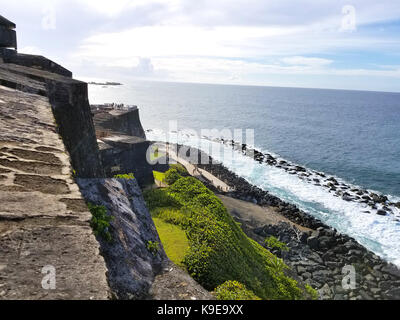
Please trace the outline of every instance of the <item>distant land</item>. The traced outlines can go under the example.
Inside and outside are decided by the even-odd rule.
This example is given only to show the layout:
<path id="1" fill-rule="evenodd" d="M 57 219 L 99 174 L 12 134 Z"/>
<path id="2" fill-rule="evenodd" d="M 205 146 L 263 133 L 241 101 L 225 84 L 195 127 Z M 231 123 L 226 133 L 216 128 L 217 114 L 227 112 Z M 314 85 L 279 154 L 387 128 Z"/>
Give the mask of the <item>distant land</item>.
<path id="1" fill-rule="evenodd" d="M 97 82 L 88 82 L 88 84 L 93 85 L 111 86 L 119 86 L 124 84 L 117 82 L 103 82 L 105 83 Z"/>

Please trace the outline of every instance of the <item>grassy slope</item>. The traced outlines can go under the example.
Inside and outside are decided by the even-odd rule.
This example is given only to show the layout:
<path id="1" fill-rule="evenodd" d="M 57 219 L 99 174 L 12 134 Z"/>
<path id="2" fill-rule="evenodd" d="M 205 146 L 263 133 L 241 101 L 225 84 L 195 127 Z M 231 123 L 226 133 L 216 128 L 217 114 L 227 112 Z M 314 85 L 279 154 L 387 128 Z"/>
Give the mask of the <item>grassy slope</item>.
<path id="1" fill-rule="evenodd" d="M 153 171 L 153 173 L 154 179 L 159 180 L 157 181 L 163 182 L 165 178 L 165 173 L 160 172 L 156 171 Z"/>
<path id="2" fill-rule="evenodd" d="M 189 243 L 184 230 L 178 226 L 164 221 L 163 219 L 154 217 L 153 219 L 162 243 L 167 255 L 171 261 L 177 265 L 184 266 L 183 261 L 186 253 L 189 247 Z"/>
<path id="3" fill-rule="evenodd" d="M 191 177 L 178 179 L 170 188 L 147 191 L 145 195 L 149 208 L 154 216 L 164 221 L 178 225 L 185 230 L 189 243 L 189 249 L 184 258 L 184 263 L 189 273 L 207 289 L 211 290 L 229 280 L 235 280 L 244 284 L 258 296 L 264 299 L 300 299 L 305 297 L 304 293 L 298 286 L 296 281 L 286 276 L 284 271 L 287 267 L 282 261 L 251 239 L 247 237 L 229 214 L 219 199 L 199 181 Z"/>

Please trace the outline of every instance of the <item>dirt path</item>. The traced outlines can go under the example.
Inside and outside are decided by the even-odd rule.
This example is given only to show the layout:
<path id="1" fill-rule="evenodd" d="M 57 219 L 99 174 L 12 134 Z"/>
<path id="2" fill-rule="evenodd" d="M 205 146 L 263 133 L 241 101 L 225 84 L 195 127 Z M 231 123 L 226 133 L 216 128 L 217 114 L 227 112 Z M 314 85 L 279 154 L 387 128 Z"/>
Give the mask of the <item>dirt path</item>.
<path id="1" fill-rule="evenodd" d="M 241 200 L 235 199 L 231 197 L 222 195 L 217 195 L 221 200 L 235 220 L 245 225 L 249 228 L 256 228 L 261 227 L 267 224 L 277 224 L 280 222 L 286 222 L 297 227 L 300 231 L 310 231 L 310 229 L 301 226 L 292 222 L 277 212 L 276 208 L 272 207 L 262 207 L 253 203 Z"/>
<path id="2" fill-rule="evenodd" d="M 286 222 L 297 227 L 300 231 L 310 231 L 311 229 L 302 226 L 294 223 L 277 212 L 276 208 L 272 207 L 262 207 L 256 204 L 249 202 L 222 195 L 216 195 L 219 197 L 235 220 L 241 223 L 243 230 L 251 232 L 251 229 L 261 227 L 270 224 L 277 224 L 280 222 Z M 202 181 L 207 181 L 213 185 L 219 190 L 227 192 L 233 190 L 230 186 L 207 171 L 196 166 L 181 158 L 174 152 L 168 149 L 163 149 L 164 152 L 168 153 L 169 157 L 181 164 L 188 170 L 189 174 L 197 178 Z"/>
<path id="3" fill-rule="evenodd" d="M 232 190 L 232 188 L 227 184 L 213 175 L 207 171 L 198 167 L 179 157 L 176 153 L 171 150 L 166 149 L 167 154 L 168 153 L 169 157 L 173 159 L 184 166 L 187 170 L 189 174 L 199 179 L 200 180 L 206 180 L 218 189 L 224 192 L 228 192 Z"/>

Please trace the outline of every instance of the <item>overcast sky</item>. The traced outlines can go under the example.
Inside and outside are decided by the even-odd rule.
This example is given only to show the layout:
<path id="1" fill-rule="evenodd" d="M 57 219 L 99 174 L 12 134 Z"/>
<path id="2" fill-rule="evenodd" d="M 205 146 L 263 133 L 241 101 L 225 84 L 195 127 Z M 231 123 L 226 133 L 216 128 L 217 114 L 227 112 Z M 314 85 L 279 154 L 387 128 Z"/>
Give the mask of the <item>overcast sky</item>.
<path id="1" fill-rule="evenodd" d="M 19 52 L 42 54 L 70 69 L 76 77 L 86 80 L 98 79 L 124 82 L 137 79 L 172 81 L 282 86 L 400 91 L 400 0 L 356 0 L 352 1 L 330 0 L 154 0 L 14 0 L 0 0 L 0 14 L 17 24 Z"/>

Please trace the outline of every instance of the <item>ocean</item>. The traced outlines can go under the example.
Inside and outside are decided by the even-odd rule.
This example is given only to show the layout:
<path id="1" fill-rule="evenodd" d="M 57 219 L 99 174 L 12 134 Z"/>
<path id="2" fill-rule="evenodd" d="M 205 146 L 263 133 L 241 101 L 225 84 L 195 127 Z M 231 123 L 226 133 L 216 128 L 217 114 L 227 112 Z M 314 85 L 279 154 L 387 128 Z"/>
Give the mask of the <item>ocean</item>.
<path id="1" fill-rule="evenodd" d="M 295 165 L 306 167 L 311 172 L 317 171 L 353 187 L 385 195 L 393 202 L 400 201 L 400 93 L 269 87 L 151 82 L 144 81 L 118 86 L 89 86 L 89 99 L 92 104 L 115 102 L 138 106 L 143 126 L 149 139 L 160 140 L 165 139 L 163 133 L 170 131 L 169 121 L 177 121 L 178 130 L 189 128 L 196 131 L 197 135 L 182 135 L 178 142 L 207 148 L 216 142 L 201 136 L 202 129 L 231 129 L 254 129 L 254 147 Z M 400 209 L 391 206 L 389 215 L 381 216 L 372 211 L 363 203 L 344 200 L 325 188 L 282 169 L 259 162 L 240 154 L 233 160 L 223 156 L 219 159 L 231 170 L 254 184 L 291 203 L 358 241 L 379 256 L 400 266 Z"/>

